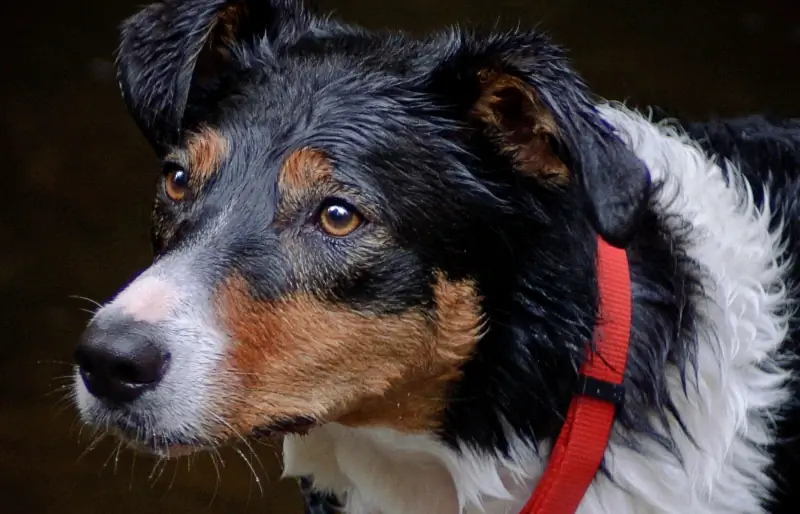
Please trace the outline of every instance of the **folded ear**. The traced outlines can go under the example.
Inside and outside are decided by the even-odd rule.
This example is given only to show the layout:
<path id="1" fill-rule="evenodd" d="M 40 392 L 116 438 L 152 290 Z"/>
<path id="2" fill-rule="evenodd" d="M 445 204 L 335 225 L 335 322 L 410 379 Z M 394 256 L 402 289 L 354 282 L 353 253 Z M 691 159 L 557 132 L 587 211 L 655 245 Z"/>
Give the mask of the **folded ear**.
<path id="1" fill-rule="evenodd" d="M 266 37 L 272 44 L 280 44 L 299 37 L 310 30 L 315 21 L 298 0 L 164 0 L 149 6 L 124 22 L 121 31 L 121 42 L 117 56 L 118 80 L 128 109 L 151 144 L 160 152 L 179 139 L 191 91 L 211 85 L 232 61 L 231 50 L 235 44 L 251 42 Z"/>
<path id="2" fill-rule="evenodd" d="M 510 157 L 516 171 L 553 187 L 562 187 L 571 182 L 579 184 L 583 192 L 587 213 L 597 232 L 612 245 L 624 246 L 634 232 L 649 197 L 650 175 L 646 165 L 631 152 L 598 113 L 581 80 L 569 67 L 561 51 L 539 35 L 532 33 L 513 33 L 501 36 L 482 39 L 469 35 L 451 35 L 446 43 L 437 42 L 437 48 L 447 48 L 447 55 L 440 59 L 430 73 L 427 87 L 463 121 L 478 129 L 492 141 L 495 151 Z"/>

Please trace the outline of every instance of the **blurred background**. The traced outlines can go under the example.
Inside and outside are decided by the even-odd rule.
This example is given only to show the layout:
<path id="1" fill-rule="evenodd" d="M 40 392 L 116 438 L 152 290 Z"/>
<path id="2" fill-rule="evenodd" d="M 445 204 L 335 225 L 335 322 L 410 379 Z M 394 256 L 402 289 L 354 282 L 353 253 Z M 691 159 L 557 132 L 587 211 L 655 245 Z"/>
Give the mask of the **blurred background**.
<path id="1" fill-rule="evenodd" d="M 148 217 L 158 171 L 149 149 L 127 116 L 113 77 L 112 61 L 118 24 L 146 0 L 44 0 L 8 4 L 0 37 L 5 54 L 0 89 L 0 145 L 5 156 L 0 212 L 0 513 L 217 513 L 246 512 L 291 514 L 299 512 L 299 498 L 294 483 L 277 481 L 279 469 L 275 448 L 257 447 L 260 463 L 248 456 L 260 482 L 256 484 L 249 466 L 233 449 L 221 452 L 225 467 L 217 472 L 208 456 L 174 462 L 153 472 L 154 460 L 126 452 L 113 455 L 114 445 L 104 441 L 87 453 L 90 439 L 78 429 L 73 408 L 62 400 L 72 352 L 92 305 L 69 297 L 76 294 L 104 301 L 149 262 Z M 547 0 L 322 0 L 320 6 L 369 27 L 397 27 L 418 31 L 458 21 L 539 26 L 569 49 L 575 65 L 598 94 L 637 106 L 657 105 L 694 118 L 755 112 L 800 116 L 800 6 L 786 0 L 753 0 L 648 2 Z"/>

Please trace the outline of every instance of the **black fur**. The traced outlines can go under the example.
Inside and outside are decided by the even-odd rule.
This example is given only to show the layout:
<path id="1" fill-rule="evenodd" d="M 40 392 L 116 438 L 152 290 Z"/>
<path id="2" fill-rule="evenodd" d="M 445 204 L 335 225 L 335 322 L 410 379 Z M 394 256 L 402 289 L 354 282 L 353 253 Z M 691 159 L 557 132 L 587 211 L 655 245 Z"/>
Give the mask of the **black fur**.
<path id="1" fill-rule="evenodd" d="M 650 203 L 655 188 L 646 169 L 599 116 L 581 79 L 571 70 L 561 51 L 541 35 L 521 30 L 502 34 L 482 34 L 456 30 L 417 41 L 399 33 L 373 33 L 315 16 L 292 1 L 250 2 L 165 0 L 126 22 L 119 57 L 120 78 L 126 104 L 147 138 L 162 157 L 199 123 L 212 124 L 234 143 L 224 169 L 191 207 L 174 207 L 161 200 L 156 210 L 160 225 L 175 227 L 168 237 L 156 229 L 157 252 L 165 255 L 212 222 L 226 206 L 235 205 L 227 230 L 208 246 L 209 280 L 218 281 L 232 268 L 245 275 L 259 297 L 272 298 L 303 289 L 364 312 L 395 312 L 432 303 L 432 277 L 437 270 L 454 279 L 470 277 L 478 284 L 489 329 L 452 391 L 440 437 L 451 444 L 468 443 L 488 452 L 508 450 L 506 422 L 518 437 L 534 442 L 557 435 L 596 321 L 595 243 L 597 235 L 628 250 L 633 287 L 633 320 L 625 402 L 618 415 L 621 429 L 616 435 L 632 446 L 649 437 L 678 455 L 668 425 L 677 414 L 668 391 L 665 368 L 677 367 L 691 388 L 696 354 L 695 325 L 703 320 L 694 309 L 704 271 L 684 253 L 686 233 L 670 229 Z M 560 129 L 552 147 L 577 179 L 559 188 L 520 173 L 484 127 L 469 117 L 480 90 L 477 73 L 484 69 L 508 73 L 535 89 Z M 317 205 L 300 205 L 279 230 L 273 227 L 279 214 L 274 186 L 279 164 L 290 150 L 307 145 L 326 150 L 340 179 L 371 223 L 361 236 L 332 244 L 304 224 Z M 717 154 L 750 163 L 744 170 L 754 185 L 762 184 L 765 166 L 773 167 L 775 184 L 783 187 L 769 199 L 788 217 L 797 220 L 798 131 L 796 124 L 780 127 L 754 119 L 736 124 L 689 125 L 692 135 L 707 134 L 706 146 Z M 240 22 L 230 33 L 217 34 L 214 23 L 221 9 L 244 5 Z M 800 224 L 793 222 L 790 253 L 800 251 Z M 287 232 L 304 254 L 292 254 L 280 243 Z M 327 512 L 326 499 L 312 500 L 306 512 Z M 297 259 L 303 260 L 302 269 L 325 270 L 309 276 L 298 271 Z"/>
<path id="2" fill-rule="evenodd" d="M 309 478 L 300 478 L 299 483 L 304 502 L 304 514 L 336 514 L 342 512 L 343 506 L 333 494 L 316 492 L 313 487 L 313 481 Z"/>

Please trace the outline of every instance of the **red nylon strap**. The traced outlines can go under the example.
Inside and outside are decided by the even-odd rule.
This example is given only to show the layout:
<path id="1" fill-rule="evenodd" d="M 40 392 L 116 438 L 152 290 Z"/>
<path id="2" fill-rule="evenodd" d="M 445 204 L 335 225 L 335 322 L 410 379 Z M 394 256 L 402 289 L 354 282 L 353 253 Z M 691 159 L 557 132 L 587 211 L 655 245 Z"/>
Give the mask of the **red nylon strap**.
<path id="1" fill-rule="evenodd" d="M 520 514 L 574 514 L 598 470 L 610 436 L 616 408 L 614 403 L 582 394 L 576 394 L 572 399 L 565 422 L 550 457 L 547 467 L 532 496 Z M 600 316 L 595 333 L 595 352 L 590 352 L 580 371 L 580 375 L 613 384 L 621 385 L 626 364 L 630 336 L 631 318 L 631 293 L 629 269 L 625 250 L 613 247 L 599 238 L 597 258 Z"/>

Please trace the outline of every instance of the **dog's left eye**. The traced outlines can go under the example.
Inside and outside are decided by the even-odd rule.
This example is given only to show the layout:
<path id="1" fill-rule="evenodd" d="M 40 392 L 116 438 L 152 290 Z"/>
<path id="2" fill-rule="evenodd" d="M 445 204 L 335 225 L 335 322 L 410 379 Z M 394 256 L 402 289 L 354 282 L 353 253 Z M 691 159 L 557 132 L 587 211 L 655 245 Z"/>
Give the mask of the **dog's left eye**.
<path id="1" fill-rule="evenodd" d="M 344 201 L 338 200 L 332 200 L 324 204 L 319 213 L 319 226 L 329 235 L 335 237 L 343 237 L 349 235 L 361 226 L 364 220 L 359 212 L 353 207 Z"/>
<path id="2" fill-rule="evenodd" d="M 164 186 L 166 194 L 172 201 L 178 202 L 184 200 L 187 196 L 189 192 L 189 180 L 188 173 L 183 168 L 168 166 L 164 172 Z"/>

